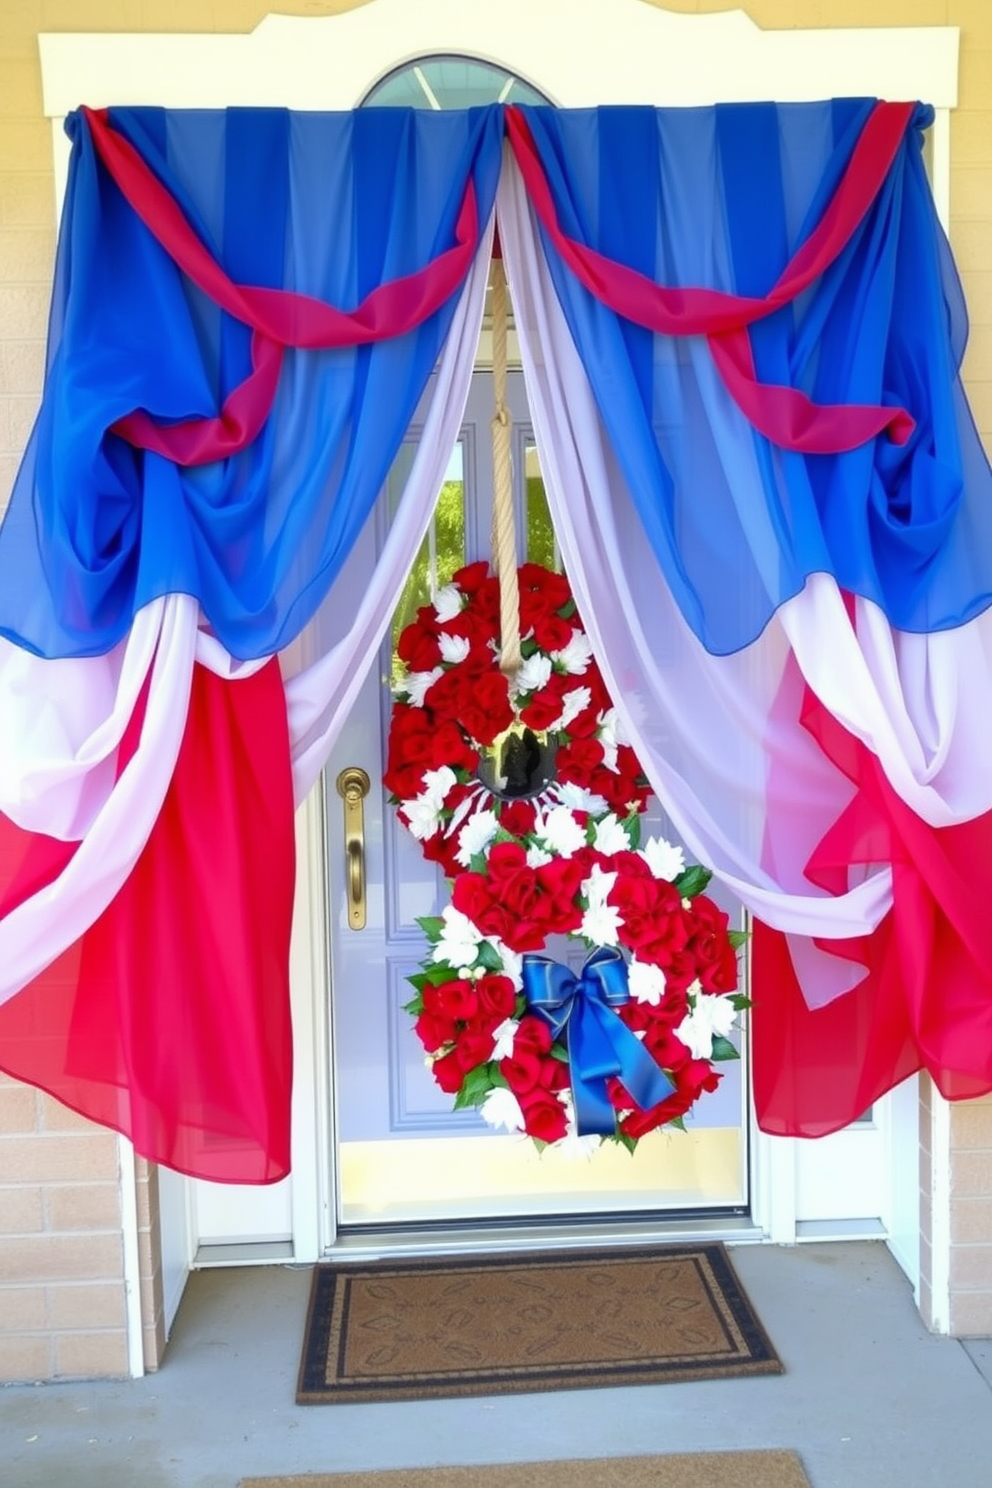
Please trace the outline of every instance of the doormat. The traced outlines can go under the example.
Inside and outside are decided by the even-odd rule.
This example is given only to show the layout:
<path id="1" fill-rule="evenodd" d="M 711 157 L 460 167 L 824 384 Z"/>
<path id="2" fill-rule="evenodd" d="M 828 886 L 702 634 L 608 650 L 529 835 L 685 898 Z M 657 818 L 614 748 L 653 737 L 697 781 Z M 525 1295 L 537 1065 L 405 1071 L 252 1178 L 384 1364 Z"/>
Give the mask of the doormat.
<path id="1" fill-rule="evenodd" d="M 811 1488 L 797 1454 L 789 1451 L 747 1451 L 535 1463 L 256 1478 L 244 1479 L 238 1488 Z"/>
<path id="2" fill-rule="evenodd" d="M 297 1394 L 298 1404 L 369 1402 L 619 1386 L 781 1372 L 781 1365 L 738 1280 L 723 1245 L 714 1243 L 624 1250 L 325 1265 L 315 1267 Z"/>

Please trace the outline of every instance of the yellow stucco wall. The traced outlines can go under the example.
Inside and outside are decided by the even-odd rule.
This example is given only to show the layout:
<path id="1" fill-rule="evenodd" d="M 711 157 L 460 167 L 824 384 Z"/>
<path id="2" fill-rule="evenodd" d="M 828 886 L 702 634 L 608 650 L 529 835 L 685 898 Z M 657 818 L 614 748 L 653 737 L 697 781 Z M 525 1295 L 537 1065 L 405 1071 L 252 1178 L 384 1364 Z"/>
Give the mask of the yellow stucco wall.
<path id="1" fill-rule="evenodd" d="M 0 1380 L 124 1372 L 126 1359 L 116 1143 L 37 1094 L 0 1077 Z M 0 0 L 0 510 L 5 503 L 38 405 L 55 236 L 50 126 L 42 115 L 37 35 L 42 31 L 250 31 L 271 8 L 293 14 L 327 14 L 352 8 L 352 0 L 286 0 L 269 6 L 262 0 Z M 987 446 L 992 446 L 992 0 L 751 0 L 742 8 L 763 28 L 955 25 L 961 28 L 960 105 L 952 121 L 951 235 L 970 309 L 973 330 L 965 371 L 972 405 Z M 956 1332 L 992 1331 L 992 1103 L 979 1103 L 954 1113 L 955 1178 L 952 1205 L 952 1317 Z M 148 1358 L 154 1364 L 161 1335 L 146 1176 L 139 1188 Z M 670 0 L 664 8 L 688 13 L 741 8 L 713 0 Z"/>

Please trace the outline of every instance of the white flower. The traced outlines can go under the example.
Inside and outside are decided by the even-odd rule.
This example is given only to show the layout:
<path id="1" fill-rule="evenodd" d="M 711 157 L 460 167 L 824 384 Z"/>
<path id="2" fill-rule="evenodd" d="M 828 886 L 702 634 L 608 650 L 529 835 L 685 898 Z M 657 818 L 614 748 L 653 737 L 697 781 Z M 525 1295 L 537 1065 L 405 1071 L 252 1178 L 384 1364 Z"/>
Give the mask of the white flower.
<path id="1" fill-rule="evenodd" d="M 614 813 L 610 813 L 596 823 L 593 846 L 606 856 L 630 849 L 630 843 L 627 833 Z"/>
<path id="2" fill-rule="evenodd" d="M 618 928 L 623 922 L 618 910 L 605 902 L 617 879 L 617 873 L 604 873 L 598 864 L 593 866 L 591 873 L 581 886 L 581 891 L 587 902 L 579 933 L 597 945 L 616 945 L 618 941 Z"/>
<path id="3" fill-rule="evenodd" d="M 524 660 L 511 682 L 511 687 L 514 693 L 527 693 L 541 690 L 550 679 L 552 668 L 551 660 L 544 654 L 536 652 Z"/>
<path id="4" fill-rule="evenodd" d="M 459 589 L 453 584 L 449 584 L 442 587 L 438 592 L 434 601 L 434 611 L 438 623 L 444 623 L 458 616 L 464 607 L 465 598 Z"/>
<path id="5" fill-rule="evenodd" d="M 623 921 L 617 909 L 609 904 L 601 903 L 589 907 L 585 910 L 580 927 L 580 934 L 598 946 L 612 946 L 618 944 L 618 930 Z"/>
<path id="6" fill-rule="evenodd" d="M 583 882 L 581 886 L 581 891 L 590 908 L 604 904 L 613 888 L 618 876 L 616 872 L 604 872 L 598 864 L 594 864 L 589 875 Z"/>
<path id="7" fill-rule="evenodd" d="M 626 745 L 630 743 L 620 718 L 615 707 L 611 707 L 599 715 L 598 722 L 599 729 L 598 738 L 604 745 L 608 743 L 615 746 Z"/>
<path id="8" fill-rule="evenodd" d="M 407 818 L 412 836 L 421 841 L 428 839 L 436 833 L 440 824 L 446 795 L 458 778 L 450 767 L 443 766 L 436 770 L 426 771 L 423 776 L 424 788 L 416 798 L 402 803 L 402 811 Z"/>
<path id="9" fill-rule="evenodd" d="M 435 681 L 443 675 L 443 669 L 439 666 L 427 672 L 409 672 L 403 680 L 396 684 L 395 691 L 404 692 L 408 695 L 408 701 L 411 706 L 418 707 L 424 707 L 426 694 Z"/>
<path id="10" fill-rule="evenodd" d="M 522 970 L 523 955 L 511 949 L 497 937 L 490 937 L 489 942 L 499 957 L 501 964 L 501 970 L 498 974 L 506 976 L 514 986 L 515 991 L 520 991 L 523 985 Z"/>
<path id="11" fill-rule="evenodd" d="M 501 1022 L 493 1031 L 494 1045 L 490 1060 L 499 1060 L 512 1057 L 516 1032 L 519 1026 L 519 1021 L 511 1017 Z"/>
<path id="12" fill-rule="evenodd" d="M 568 725 L 587 708 L 591 700 L 591 690 L 587 687 L 577 687 L 566 693 L 562 700 L 562 710 L 559 716 L 550 726 L 552 731 L 567 729 Z"/>
<path id="13" fill-rule="evenodd" d="M 477 958 L 479 946 L 484 938 L 482 933 L 467 916 L 448 904 L 441 913 L 444 923 L 439 940 L 432 951 L 432 960 L 436 963 L 446 963 L 455 968 L 472 966 Z"/>
<path id="14" fill-rule="evenodd" d="M 535 818 L 534 834 L 551 852 L 566 859 L 586 845 L 586 836 L 584 828 L 579 824 L 567 807 L 559 805 L 552 808 L 545 813 L 539 813 Z"/>
<path id="15" fill-rule="evenodd" d="M 443 806 L 428 794 L 424 794 L 403 803 L 402 808 L 412 835 L 419 841 L 424 841 L 435 835 L 440 825 Z"/>
<path id="16" fill-rule="evenodd" d="M 573 783 L 566 782 L 559 784 L 556 788 L 559 801 L 573 811 L 584 811 L 593 816 L 600 816 L 608 810 L 608 803 L 605 797 L 587 790 Z"/>
<path id="17" fill-rule="evenodd" d="M 674 1031 L 676 1036 L 689 1050 L 694 1059 L 711 1059 L 714 1037 L 727 1037 L 737 1018 L 731 995 L 700 994 L 691 999 L 691 1010 Z"/>
<path id="18" fill-rule="evenodd" d="M 467 869 L 474 855 L 484 852 L 495 836 L 498 829 L 498 819 L 492 810 L 483 810 L 470 817 L 459 833 L 456 860 Z"/>
<path id="19" fill-rule="evenodd" d="M 618 748 L 630 742 L 624 733 L 615 708 L 612 707 L 599 715 L 598 721 L 597 740 L 602 746 L 604 755 L 603 765 L 616 774 L 618 767 Z"/>
<path id="20" fill-rule="evenodd" d="M 525 1124 L 523 1114 L 516 1096 L 508 1088 L 496 1087 L 488 1092 L 480 1108 L 480 1113 L 487 1124 L 496 1128 L 501 1127 L 510 1132 L 523 1132 Z"/>
<path id="21" fill-rule="evenodd" d="M 423 794 L 441 804 L 448 793 L 457 780 L 455 773 L 449 766 L 442 766 L 437 769 L 426 771 L 423 776 L 424 786 Z"/>
<path id="22" fill-rule="evenodd" d="M 527 849 L 526 856 L 526 862 L 528 867 L 535 869 L 545 865 L 553 861 L 553 854 L 536 845 L 532 845 Z"/>
<path id="23" fill-rule="evenodd" d="M 655 877 L 672 881 L 684 871 L 685 865 L 684 853 L 681 846 L 671 844 L 663 839 L 651 838 L 645 843 L 641 853 Z"/>
<path id="24" fill-rule="evenodd" d="M 442 633 L 437 637 L 443 661 L 450 664 L 458 664 L 467 657 L 471 649 L 470 643 L 466 637 Z"/>
<path id="25" fill-rule="evenodd" d="M 664 973 L 661 968 L 650 963 L 642 963 L 633 956 L 628 969 L 628 985 L 631 998 L 636 1001 L 657 1006 L 660 1002 L 665 990 L 666 982 Z"/>
<path id="26" fill-rule="evenodd" d="M 592 648 L 588 638 L 584 632 L 576 630 L 565 647 L 551 653 L 552 661 L 566 673 L 578 675 L 584 673 L 588 668 L 592 660 Z"/>

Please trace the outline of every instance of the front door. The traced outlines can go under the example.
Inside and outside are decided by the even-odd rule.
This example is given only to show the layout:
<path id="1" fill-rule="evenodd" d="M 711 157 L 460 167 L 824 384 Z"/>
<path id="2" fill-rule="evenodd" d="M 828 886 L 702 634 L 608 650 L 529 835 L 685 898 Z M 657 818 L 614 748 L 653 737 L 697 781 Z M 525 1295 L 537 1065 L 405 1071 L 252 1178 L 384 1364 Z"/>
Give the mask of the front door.
<path id="1" fill-rule="evenodd" d="M 332 1036 L 337 1222 L 340 1229 L 371 1225 L 558 1216 L 714 1211 L 739 1212 L 747 1207 L 746 1090 L 744 1063 L 726 1062 L 720 1090 L 702 1098 L 687 1131 L 660 1131 L 643 1140 L 633 1154 L 610 1142 L 583 1158 L 550 1148 L 540 1153 L 527 1138 L 493 1134 L 474 1110 L 457 1111 L 433 1081 L 404 1005 L 412 995 L 406 977 L 417 969 L 425 945 L 417 917 L 435 914 L 449 899 L 448 884 L 396 817 L 382 784 L 384 749 L 390 719 L 392 650 L 399 631 L 463 563 L 488 556 L 492 497 L 492 379 L 478 372 L 428 536 L 411 572 L 387 641 L 327 767 L 326 791 L 332 973 Z M 526 407 L 522 376 L 510 376 L 519 557 L 555 567 L 557 553 Z M 363 802 L 366 899 L 364 928 L 351 928 L 348 915 L 344 801 L 336 786 L 340 773 L 356 766 L 367 773 L 371 786 Z M 416 449 L 416 424 L 391 473 L 379 529 L 365 534 L 367 561 L 373 563 Z M 656 802 L 652 829 L 672 838 Z M 741 907 L 725 900 L 739 925 Z"/>

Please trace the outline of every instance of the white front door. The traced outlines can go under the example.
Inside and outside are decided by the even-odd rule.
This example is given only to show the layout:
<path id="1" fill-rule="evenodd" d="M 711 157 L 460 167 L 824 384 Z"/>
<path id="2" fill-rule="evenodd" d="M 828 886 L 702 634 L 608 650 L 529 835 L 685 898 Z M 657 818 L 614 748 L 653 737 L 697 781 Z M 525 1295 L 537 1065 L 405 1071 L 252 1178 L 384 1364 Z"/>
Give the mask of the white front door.
<path id="1" fill-rule="evenodd" d="M 332 1027 L 337 1223 L 341 1227 L 386 1223 L 580 1214 L 717 1210 L 739 1213 L 747 1207 L 746 1096 L 742 1064 L 725 1062 L 721 1089 L 702 1099 L 687 1131 L 660 1131 L 643 1140 L 634 1154 L 608 1143 L 579 1163 L 550 1148 L 539 1154 L 529 1139 L 492 1134 L 473 1110 L 454 1111 L 425 1066 L 423 1052 L 403 1007 L 412 994 L 405 978 L 416 970 L 426 944 L 416 918 L 437 913 L 451 895 L 441 872 L 424 861 L 418 844 L 398 821 L 382 784 L 384 749 L 389 724 L 391 651 L 400 629 L 461 564 L 488 555 L 492 494 L 491 448 L 492 380 L 479 372 L 429 535 L 415 563 L 382 653 L 326 769 L 326 788 L 333 1006 Z M 555 545 L 528 420 L 522 377 L 510 376 L 519 557 L 555 566 Z M 366 893 L 365 927 L 353 929 L 348 915 L 344 800 L 336 785 L 340 774 L 356 767 L 368 775 L 371 784 L 362 804 Z M 371 566 L 415 449 L 416 425 L 391 474 L 379 530 L 366 531 L 367 559 Z"/>

